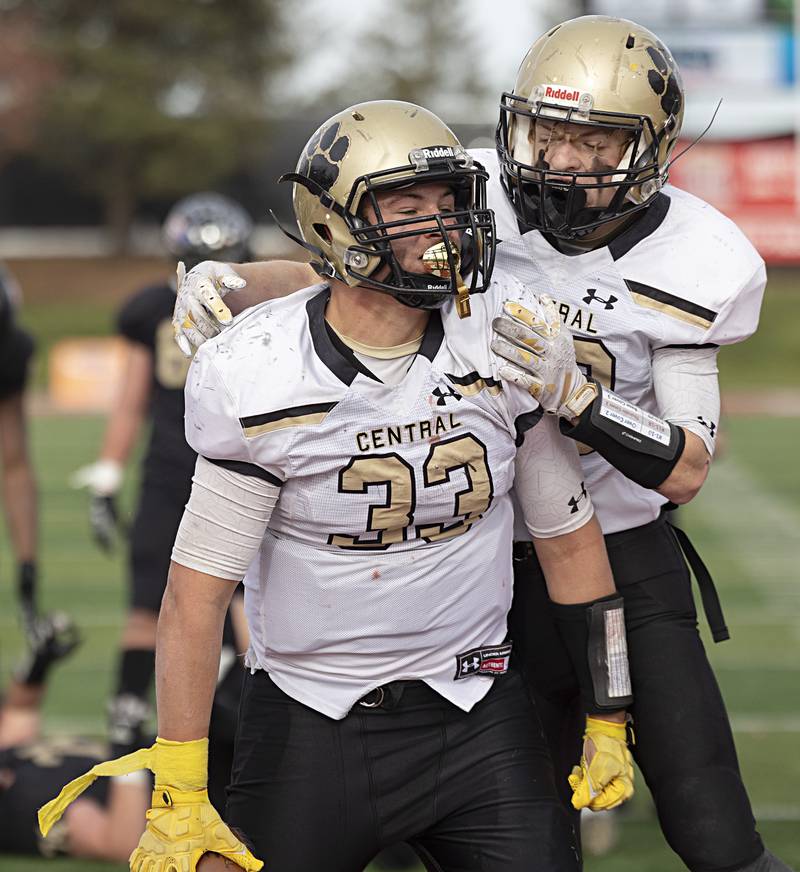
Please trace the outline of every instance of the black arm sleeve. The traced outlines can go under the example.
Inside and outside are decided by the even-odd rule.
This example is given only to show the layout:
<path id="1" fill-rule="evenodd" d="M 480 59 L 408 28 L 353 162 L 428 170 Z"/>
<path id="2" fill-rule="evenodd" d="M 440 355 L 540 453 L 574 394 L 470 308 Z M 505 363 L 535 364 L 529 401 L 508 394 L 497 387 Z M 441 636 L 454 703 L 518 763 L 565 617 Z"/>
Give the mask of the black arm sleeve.
<path id="1" fill-rule="evenodd" d="M 602 413 L 604 391 L 607 396 L 622 400 L 595 381 L 599 394 L 581 414 L 574 425 L 563 419 L 559 423 L 561 432 L 570 438 L 590 446 L 627 477 L 643 487 L 650 489 L 658 487 L 667 479 L 680 458 L 685 446 L 685 434 L 682 428 L 670 422 L 661 421 L 643 410 L 634 408 L 642 417 L 657 421 L 663 427 L 669 427 L 669 442 L 665 443 L 647 436 L 647 427 L 636 428 Z"/>

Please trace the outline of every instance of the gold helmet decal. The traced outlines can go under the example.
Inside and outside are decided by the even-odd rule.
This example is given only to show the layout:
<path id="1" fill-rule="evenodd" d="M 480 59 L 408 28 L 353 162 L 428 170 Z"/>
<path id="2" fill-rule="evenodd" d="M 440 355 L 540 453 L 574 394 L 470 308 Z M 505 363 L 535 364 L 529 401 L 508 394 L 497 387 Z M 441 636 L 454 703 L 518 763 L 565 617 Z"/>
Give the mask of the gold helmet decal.
<path id="1" fill-rule="evenodd" d="M 398 101 L 373 101 L 352 106 L 329 119 L 313 135 L 302 152 L 295 172 L 284 175 L 281 180 L 293 182 L 293 204 L 300 235 L 297 241 L 315 255 L 314 268 L 321 274 L 352 286 L 362 285 L 389 293 L 409 306 L 436 307 L 451 295 L 461 300 L 460 311 L 465 311 L 466 294 L 486 290 L 494 258 L 494 218 L 486 203 L 487 173 L 463 148 L 451 130 L 434 114 L 414 104 Z M 405 217 L 387 223 L 382 217 L 380 204 L 385 192 L 427 183 L 443 184 L 453 192 L 455 211 Z M 392 245 L 420 235 L 431 236 L 430 247 L 440 244 L 448 270 L 431 271 L 424 262 L 416 274 L 402 267 Z"/>

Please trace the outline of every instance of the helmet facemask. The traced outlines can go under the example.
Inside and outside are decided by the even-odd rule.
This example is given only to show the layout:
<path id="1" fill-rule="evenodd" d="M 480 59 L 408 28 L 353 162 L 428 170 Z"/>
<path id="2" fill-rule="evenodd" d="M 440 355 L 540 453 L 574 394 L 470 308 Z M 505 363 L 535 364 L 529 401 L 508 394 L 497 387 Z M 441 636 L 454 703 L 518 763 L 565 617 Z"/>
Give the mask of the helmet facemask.
<path id="1" fill-rule="evenodd" d="M 666 171 L 658 162 L 660 140 L 650 119 L 642 115 L 594 111 L 590 109 L 527 100 L 510 93 L 504 93 L 501 99 L 501 114 L 496 136 L 503 186 L 522 225 L 568 240 L 579 240 L 599 227 L 644 207 L 666 181 Z M 624 153 L 616 164 L 606 163 L 597 155 L 591 168 L 578 171 L 552 168 L 547 161 L 547 151 L 552 137 L 567 129 L 578 135 L 582 126 L 604 135 L 616 134 Z M 605 205 L 587 205 L 588 195 L 593 192 L 614 192 Z M 670 131 L 666 127 L 661 138 Z"/>
<path id="2" fill-rule="evenodd" d="M 334 278 L 351 286 L 363 286 L 389 294 L 409 307 L 429 309 L 438 308 L 450 297 L 456 297 L 461 317 L 469 315 L 468 294 L 485 292 L 489 285 L 495 253 L 495 222 L 486 202 L 486 172 L 461 146 L 432 146 L 412 149 L 408 154 L 408 163 L 361 174 L 354 179 L 343 202 L 337 202 L 328 191 L 309 176 L 299 172 L 285 175 L 282 180 L 291 181 L 305 189 L 304 199 L 311 195 L 324 209 L 324 213 L 313 210 L 326 221 L 297 219 L 304 239 L 298 241 L 319 257 L 315 269 L 322 275 Z M 455 200 L 453 210 L 388 220 L 381 206 L 382 194 L 434 183 L 444 184 L 452 190 Z M 430 244 L 421 259 L 419 271 L 404 268 L 397 250 L 404 242 L 418 236 L 430 236 Z"/>
<path id="3" fill-rule="evenodd" d="M 483 169 L 459 167 L 446 158 L 443 165 L 437 167 L 434 161 L 426 161 L 430 167 L 409 180 L 404 169 L 400 171 L 404 177 L 397 181 L 397 170 L 386 170 L 357 179 L 350 200 L 358 202 L 358 216 L 350 226 L 355 245 L 349 246 L 344 258 L 347 274 L 361 285 L 388 293 L 406 305 L 416 308 L 439 308 L 451 295 L 463 301 L 468 294 L 485 292 L 489 282 L 494 254 L 494 217 L 486 206 L 486 175 Z M 381 208 L 381 195 L 385 192 L 441 181 L 450 187 L 454 196 L 454 210 L 387 221 Z M 397 251 L 398 243 L 422 235 L 430 237 L 430 244 L 423 254 L 420 271 L 413 271 L 403 266 Z"/>

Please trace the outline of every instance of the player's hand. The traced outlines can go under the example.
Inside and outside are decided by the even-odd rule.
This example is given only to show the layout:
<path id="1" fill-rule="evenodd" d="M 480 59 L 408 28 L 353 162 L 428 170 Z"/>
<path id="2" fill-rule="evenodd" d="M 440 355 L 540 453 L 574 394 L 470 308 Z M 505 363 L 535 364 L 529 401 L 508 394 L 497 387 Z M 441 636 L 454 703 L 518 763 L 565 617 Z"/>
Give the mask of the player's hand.
<path id="1" fill-rule="evenodd" d="M 203 855 L 210 851 L 220 855 L 248 872 L 257 872 L 264 866 L 231 831 L 210 803 L 206 790 L 178 791 L 170 787 L 157 786 L 153 793 L 151 809 L 147 813 L 147 826 L 130 858 L 130 872 L 196 872 L 197 865 Z"/>
<path id="2" fill-rule="evenodd" d="M 97 496 L 92 496 L 90 500 L 89 513 L 90 524 L 94 540 L 100 549 L 107 553 L 111 553 L 114 549 L 118 539 L 125 533 L 120 520 L 115 498 L 110 496 L 105 497 Z"/>
<path id="3" fill-rule="evenodd" d="M 573 792 L 572 805 L 577 809 L 588 808 L 593 811 L 613 809 L 633 796 L 633 762 L 627 743 L 627 732 L 625 723 L 616 723 L 587 716 L 582 758 L 579 766 L 574 767 L 568 779 Z"/>
<path id="4" fill-rule="evenodd" d="M 28 644 L 28 651 L 14 671 L 14 679 L 21 684 L 30 685 L 38 685 L 43 684 L 47 673 L 52 665 L 70 655 L 80 644 L 82 640 L 80 633 L 71 618 L 62 612 L 56 612 L 35 617 L 26 628 L 26 640 Z"/>
<path id="5" fill-rule="evenodd" d="M 147 824 L 138 846 L 130 857 L 131 872 L 196 872 L 197 864 L 205 853 L 212 852 L 218 854 L 249 872 L 257 872 L 264 866 L 229 829 L 209 802 L 206 788 L 207 782 L 208 738 L 178 742 L 158 737 L 154 745 L 113 760 L 97 764 L 86 773 L 74 779 L 64 786 L 58 796 L 40 808 L 38 812 L 39 829 L 45 837 L 71 804 L 99 777 L 119 776 L 146 768 L 153 772 L 155 780 L 151 809 L 147 813 Z"/>
<path id="6" fill-rule="evenodd" d="M 124 472 L 121 464 L 111 460 L 101 460 L 79 469 L 71 476 L 70 482 L 73 487 L 89 489 L 90 494 L 89 519 L 93 537 L 98 546 L 105 552 L 112 551 L 116 540 L 122 532 L 115 497 L 122 484 Z"/>
<path id="7" fill-rule="evenodd" d="M 183 262 L 179 262 L 177 270 L 176 301 L 172 321 L 176 343 L 185 357 L 191 357 L 195 350 L 231 323 L 232 315 L 222 298 L 230 291 L 242 289 L 247 283 L 229 265 L 213 261 L 204 261 L 194 267 L 187 273 Z"/>
<path id="8" fill-rule="evenodd" d="M 499 370 L 501 377 L 526 389 L 540 404 L 545 412 L 568 418 L 577 417 L 595 397 L 595 389 L 577 365 L 572 337 L 568 329 L 564 327 L 554 300 L 544 294 L 540 298 L 541 305 L 537 311 L 533 311 L 514 301 L 505 301 L 503 314 L 493 320 L 494 336 L 491 343 L 492 350 L 503 360 Z"/>

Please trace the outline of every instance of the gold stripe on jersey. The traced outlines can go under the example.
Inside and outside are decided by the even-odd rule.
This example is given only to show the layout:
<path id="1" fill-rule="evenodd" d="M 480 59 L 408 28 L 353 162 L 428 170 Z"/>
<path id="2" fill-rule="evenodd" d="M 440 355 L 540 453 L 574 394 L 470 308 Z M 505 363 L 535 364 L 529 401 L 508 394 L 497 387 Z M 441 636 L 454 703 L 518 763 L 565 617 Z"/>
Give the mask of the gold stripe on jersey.
<path id="1" fill-rule="evenodd" d="M 625 283 L 630 291 L 633 301 L 643 307 L 656 310 L 704 330 L 708 330 L 717 318 L 718 313 L 714 311 L 663 291 L 629 279 L 624 279 Z"/>
<path id="2" fill-rule="evenodd" d="M 486 389 L 491 396 L 496 396 L 502 392 L 502 388 L 501 383 L 489 376 L 485 378 L 480 376 L 475 370 L 464 376 L 458 376 L 451 374 L 446 374 L 446 376 L 458 389 L 461 394 L 465 396 L 474 396 Z"/>
<path id="3" fill-rule="evenodd" d="M 245 438 L 251 438 L 285 428 L 307 426 L 322 423 L 333 408 L 337 405 L 337 402 L 314 404 L 288 408 L 269 413 L 241 418 L 240 422 Z"/>

